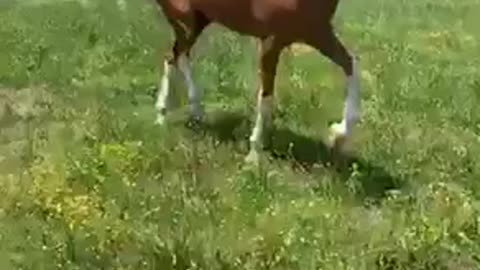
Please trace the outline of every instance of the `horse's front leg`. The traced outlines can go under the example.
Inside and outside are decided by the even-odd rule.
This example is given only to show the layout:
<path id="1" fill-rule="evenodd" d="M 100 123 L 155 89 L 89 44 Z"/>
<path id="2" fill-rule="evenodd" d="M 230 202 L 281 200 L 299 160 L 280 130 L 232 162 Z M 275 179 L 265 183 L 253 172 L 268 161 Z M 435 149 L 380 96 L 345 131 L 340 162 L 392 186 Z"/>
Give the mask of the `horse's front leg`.
<path id="1" fill-rule="evenodd" d="M 254 126 L 251 135 L 249 139 L 250 143 L 250 151 L 246 159 L 247 162 L 257 163 L 260 157 L 260 153 L 263 149 L 265 138 L 265 133 L 271 129 L 273 102 L 274 86 L 277 66 L 280 54 L 284 46 L 283 46 L 273 38 L 265 38 L 260 41 L 258 49 L 258 83 L 256 113 L 256 117 Z"/>

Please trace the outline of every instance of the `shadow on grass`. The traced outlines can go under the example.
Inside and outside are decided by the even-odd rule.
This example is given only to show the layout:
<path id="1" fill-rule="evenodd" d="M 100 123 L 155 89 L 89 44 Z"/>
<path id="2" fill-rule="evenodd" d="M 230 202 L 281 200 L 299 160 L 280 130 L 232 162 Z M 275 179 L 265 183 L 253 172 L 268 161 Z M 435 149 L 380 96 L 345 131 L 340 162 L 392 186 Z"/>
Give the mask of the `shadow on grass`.
<path id="1" fill-rule="evenodd" d="M 333 159 L 329 147 L 320 139 L 308 137 L 297 133 L 285 128 L 278 128 L 274 127 L 271 133 L 271 137 L 269 145 L 266 149 L 274 159 L 280 159 L 290 161 L 293 167 L 300 168 L 305 171 L 312 172 L 313 168 L 319 165 L 336 171 L 343 181 L 350 179 L 354 166 L 357 173 L 355 179 L 362 185 L 363 191 L 363 195 L 372 199 L 380 199 L 384 197 L 387 191 L 401 188 L 402 181 L 391 176 L 384 168 L 377 166 L 362 158 L 353 156 L 344 156 L 342 166 L 331 166 Z M 205 132 L 222 142 L 236 142 L 246 140 L 250 132 L 251 123 L 246 116 L 239 113 L 222 111 L 222 112 L 213 112 L 214 118 L 202 125 Z"/>

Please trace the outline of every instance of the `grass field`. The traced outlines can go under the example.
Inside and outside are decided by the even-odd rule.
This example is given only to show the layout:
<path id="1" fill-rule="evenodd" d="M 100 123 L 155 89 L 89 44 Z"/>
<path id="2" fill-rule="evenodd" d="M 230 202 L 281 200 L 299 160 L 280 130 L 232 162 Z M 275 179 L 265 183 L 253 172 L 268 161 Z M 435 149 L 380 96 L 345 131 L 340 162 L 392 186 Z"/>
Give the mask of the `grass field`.
<path id="1" fill-rule="evenodd" d="M 480 0 L 342 1 L 334 23 L 343 42 L 361 58 L 363 113 L 353 144 L 355 161 L 347 172 L 331 169 L 323 142 L 330 122 L 341 118 L 344 85 L 341 70 L 313 51 L 286 51 L 282 57 L 277 83 L 274 135 L 268 161 L 259 168 L 244 166 L 243 159 L 248 150 L 247 141 L 254 111 L 255 65 L 253 40 L 214 26 L 201 37 L 194 51 L 194 77 L 205 92 L 207 115 L 202 129 L 197 134 L 186 126 L 186 93 L 182 80 L 174 81 L 177 107 L 167 127 L 155 126 L 154 98 L 161 71 L 160 60 L 171 44 L 171 31 L 150 1 L 6 1 L 0 1 L 0 269 L 407 269 L 480 269 L 480 56 Z"/>

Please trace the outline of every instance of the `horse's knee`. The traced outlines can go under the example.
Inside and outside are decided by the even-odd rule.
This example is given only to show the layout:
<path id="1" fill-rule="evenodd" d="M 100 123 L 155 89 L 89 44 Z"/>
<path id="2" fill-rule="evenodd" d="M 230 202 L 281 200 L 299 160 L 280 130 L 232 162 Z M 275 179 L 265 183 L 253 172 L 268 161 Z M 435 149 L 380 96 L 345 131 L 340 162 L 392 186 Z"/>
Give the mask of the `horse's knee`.
<path id="1" fill-rule="evenodd" d="M 177 57 L 175 51 L 174 46 L 172 46 L 172 49 L 166 53 L 165 54 L 163 58 L 164 63 L 169 65 L 171 66 L 176 64 Z"/>
<path id="2" fill-rule="evenodd" d="M 342 51 L 338 57 L 340 58 L 339 61 L 341 63 L 339 63 L 343 70 L 346 76 L 350 76 L 354 75 L 356 64 L 353 56 L 345 49 L 344 49 L 342 45 L 343 50 L 341 49 Z"/>

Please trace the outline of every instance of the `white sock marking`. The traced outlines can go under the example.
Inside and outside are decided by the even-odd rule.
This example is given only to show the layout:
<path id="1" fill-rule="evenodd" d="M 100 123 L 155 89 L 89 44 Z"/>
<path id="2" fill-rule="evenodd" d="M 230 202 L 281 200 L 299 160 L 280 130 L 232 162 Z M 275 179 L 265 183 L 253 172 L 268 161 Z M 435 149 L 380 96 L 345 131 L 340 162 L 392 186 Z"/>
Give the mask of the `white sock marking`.
<path id="1" fill-rule="evenodd" d="M 169 61 L 165 61 L 164 64 L 164 72 L 160 83 L 159 88 L 156 104 L 156 106 L 155 106 L 158 110 L 167 109 L 169 104 L 168 95 L 169 97 L 169 87 L 170 81 L 171 65 L 167 62 Z"/>
<path id="2" fill-rule="evenodd" d="M 253 151 L 258 151 L 261 146 L 263 142 L 263 132 L 265 127 L 270 125 L 272 109 L 272 96 L 262 98 L 260 95 L 257 102 L 257 115 L 255 125 L 252 131 L 250 138 L 251 145 Z"/>
<path id="3" fill-rule="evenodd" d="M 162 124 L 164 123 L 165 119 L 166 112 L 169 107 L 170 82 L 171 72 L 172 65 L 169 64 L 167 60 L 165 60 L 164 63 L 164 69 L 162 78 L 160 82 L 159 89 L 155 106 L 158 112 L 157 113 L 157 123 Z"/>
<path id="4" fill-rule="evenodd" d="M 353 60 L 352 67 L 353 71 L 352 75 L 347 77 L 347 88 L 344 106 L 344 113 L 342 122 L 337 125 L 337 131 L 342 134 L 348 136 L 351 134 L 354 124 L 358 121 L 360 114 L 361 99 L 360 98 L 360 87 L 359 82 L 358 73 L 355 60 Z"/>
<path id="5" fill-rule="evenodd" d="M 198 118 L 202 117 L 202 110 L 200 102 L 201 100 L 201 93 L 194 83 L 193 79 L 190 65 L 188 57 L 182 53 L 178 60 L 178 65 L 180 70 L 184 76 L 185 82 L 188 90 L 188 94 L 190 105 L 191 113 L 193 117 Z"/>

